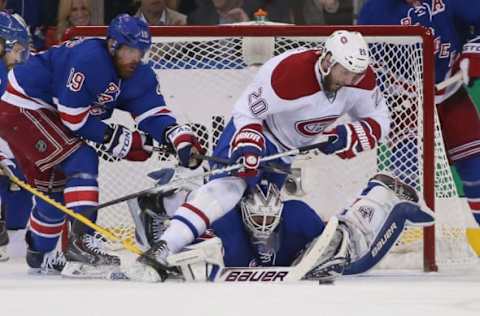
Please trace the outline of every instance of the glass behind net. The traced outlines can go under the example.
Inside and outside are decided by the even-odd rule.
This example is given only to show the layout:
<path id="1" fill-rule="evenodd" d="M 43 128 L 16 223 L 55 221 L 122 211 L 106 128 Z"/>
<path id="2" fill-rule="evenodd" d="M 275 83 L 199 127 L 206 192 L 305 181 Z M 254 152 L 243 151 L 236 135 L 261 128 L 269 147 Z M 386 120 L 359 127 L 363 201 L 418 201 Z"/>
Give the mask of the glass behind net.
<path id="1" fill-rule="evenodd" d="M 294 166 L 301 169 L 304 195 L 290 198 L 300 198 L 311 204 L 324 219 L 349 205 L 372 175 L 379 171 L 391 172 L 423 192 L 425 188 L 423 181 L 423 105 L 424 101 L 423 80 L 424 67 L 422 38 L 418 36 L 371 36 L 366 38 L 371 50 L 373 67 L 378 77 L 378 85 L 389 106 L 393 120 L 392 131 L 385 141 L 377 150 L 359 155 L 356 159 L 344 161 L 336 157 L 329 157 L 316 152 L 300 156 Z M 204 37 L 154 37 L 154 42 L 148 60 L 158 75 L 166 102 L 178 116 L 180 122 L 192 124 L 202 142 L 211 150 L 229 117 L 234 102 L 255 74 L 259 66 L 249 64 L 255 54 L 265 54 L 265 47 L 249 47 L 249 37 L 223 35 Z M 472 221 L 467 205 L 458 197 L 445 154 L 438 122 L 435 118 L 435 187 L 437 220 L 436 225 L 436 238 L 437 260 L 439 267 L 472 263 L 475 259 L 465 239 L 465 229 Z M 150 187 L 154 184 L 146 175 L 150 171 L 175 164 L 175 159 L 164 154 L 155 155 L 146 162 L 115 161 L 101 152 L 103 158 L 100 167 L 100 195 L 103 202 Z M 397 245 L 394 252 L 381 265 L 387 268 L 421 268 L 423 264 L 423 237 L 421 229 L 409 229 Z M 125 202 L 100 210 L 98 224 L 111 228 L 123 236 L 132 236 L 133 224 Z M 269 37 L 265 34 L 262 46 L 272 45 L 274 56 L 292 48 L 314 48 L 322 46 L 326 36 L 283 36 Z M 116 113 L 112 120 L 134 128 L 133 121 L 124 113 Z"/>

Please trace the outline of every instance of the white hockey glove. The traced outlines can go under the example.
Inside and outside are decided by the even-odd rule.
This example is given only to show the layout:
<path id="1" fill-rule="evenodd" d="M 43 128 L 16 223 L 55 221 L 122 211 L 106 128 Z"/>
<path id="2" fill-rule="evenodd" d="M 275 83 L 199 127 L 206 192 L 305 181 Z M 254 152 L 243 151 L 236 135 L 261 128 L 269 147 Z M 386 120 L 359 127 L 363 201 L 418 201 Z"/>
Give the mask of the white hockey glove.
<path id="1" fill-rule="evenodd" d="M 463 81 L 466 86 L 472 85 L 474 81 L 480 77 L 480 40 L 477 39 L 467 43 L 463 46 L 463 50 L 460 56 L 460 60 L 459 64 L 460 70 L 462 74 Z"/>
<path id="2" fill-rule="evenodd" d="M 7 176 L 14 175 L 14 173 L 13 171 L 16 167 L 15 163 L 11 160 L 7 158 L 5 158 L 1 153 L 0 155 L 0 176 Z"/>
<path id="3" fill-rule="evenodd" d="M 233 139 L 231 147 L 231 156 L 230 158 L 232 163 L 242 163 L 244 167 L 238 171 L 237 175 L 243 178 L 247 183 L 249 187 L 254 188 L 258 180 L 258 168 L 260 164 L 260 158 L 264 155 L 265 149 L 265 138 L 263 134 L 263 127 L 259 124 L 250 124 L 243 127 L 239 130 L 237 132 Z"/>
<path id="4" fill-rule="evenodd" d="M 176 125 L 167 129 L 166 134 L 166 138 L 168 143 L 172 146 L 176 153 L 179 161 L 182 166 L 187 167 L 191 169 L 196 169 L 202 163 L 202 159 L 195 158 L 194 155 L 196 154 L 200 154 L 204 155 L 205 151 L 202 147 L 193 131 L 190 126 L 186 125 Z"/>
<path id="5" fill-rule="evenodd" d="M 103 148 L 106 152 L 110 153 L 113 157 L 117 158 L 122 159 L 127 156 L 132 146 L 133 140 L 133 133 L 127 128 L 121 125 L 113 125 L 109 128 L 108 128 L 105 134 Z"/>

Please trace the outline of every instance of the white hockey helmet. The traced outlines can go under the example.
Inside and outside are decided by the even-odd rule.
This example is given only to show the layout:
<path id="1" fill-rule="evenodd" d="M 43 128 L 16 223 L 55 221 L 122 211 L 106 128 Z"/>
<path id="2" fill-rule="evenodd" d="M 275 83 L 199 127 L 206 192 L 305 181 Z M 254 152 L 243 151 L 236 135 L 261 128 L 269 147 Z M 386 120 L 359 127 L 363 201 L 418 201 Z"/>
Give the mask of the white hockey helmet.
<path id="1" fill-rule="evenodd" d="M 278 225 L 280 221 L 283 208 L 283 203 L 279 190 L 275 184 L 270 183 L 266 186 L 257 185 L 254 190 L 242 199 L 240 205 L 241 205 L 242 217 L 244 223 L 249 231 L 257 238 L 268 238 Z"/>
<path id="2" fill-rule="evenodd" d="M 332 66 L 336 63 L 338 63 L 351 72 L 359 74 L 363 73 L 368 67 L 370 60 L 368 46 L 363 37 L 359 32 L 353 32 L 342 30 L 338 30 L 331 34 L 325 42 L 325 50 L 322 56 L 324 58 L 329 52 L 331 55 Z M 327 75 L 330 71 L 331 67 L 325 73 L 320 66 L 323 76 Z"/>

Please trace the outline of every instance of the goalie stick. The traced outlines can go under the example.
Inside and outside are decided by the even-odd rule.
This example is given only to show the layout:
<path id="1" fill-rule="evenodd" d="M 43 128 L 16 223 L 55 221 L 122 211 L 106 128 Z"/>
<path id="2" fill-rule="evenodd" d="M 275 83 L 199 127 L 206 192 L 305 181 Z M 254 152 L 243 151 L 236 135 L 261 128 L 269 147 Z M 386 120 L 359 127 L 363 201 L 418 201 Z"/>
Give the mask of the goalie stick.
<path id="1" fill-rule="evenodd" d="M 338 227 L 339 223 L 337 216 L 333 216 L 329 220 L 327 225 L 322 233 L 310 246 L 303 254 L 303 255 L 296 265 L 289 267 L 260 267 L 246 268 L 224 267 L 212 278 L 212 281 L 217 282 L 279 282 L 283 283 L 300 281 L 305 277 L 307 273 L 314 269 L 320 263 L 330 244 Z M 321 279 L 318 280 L 322 283 Z"/>
<path id="2" fill-rule="evenodd" d="M 288 283 L 301 281 L 306 275 L 320 264 L 328 259 L 323 257 L 327 252 L 339 225 L 338 217 L 333 216 L 329 220 L 327 225 L 321 235 L 312 242 L 295 265 L 287 267 L 221 267 L 215 262 L 209 261 L 209 255 L 203 249 L 195 249 L 177 253 L 168 257 L 167 260 L 172 267 L 182 267 L 182 270 L 187 270 L 184 275 L 184 280 L 193 281 L 198 281 L 193 274 L 187 277 L 185 274 L 190 272 L 188 268 L 188 263 L 197 263 L 200 261 L 204 261 L 206 265 L 210 267 L 203 278 L 208 281 L 215 282 L 244 282 Z M 148 273 L 140 273 L 133 279 L 129 278 L 128 273 L 121 271 L 117 271 L 108 275 L 107 279 L 114 280 L 131 280 L 147 282 L 157 282 L 159 278 L 153 277 Z M 322 283 L 327 283 L 331 284 L 334 281 L 331 276 L 315 279 Z M 177 275 L 174 279 L 178 279 Z"/>
<path id="3" fill-rule="evenodd" d="M 180 186 L 186 181 L 199 177 L 207 177 L 238 170 L 244 167 L 243 164 L 239 163 L 224 167 L 210 170 L 201 174 L 195 175 L 181 179 L 176 180 L 166 184 L 157 186 L 120 197 L 104 203 L 100 204 L 96 207 L 90 209 L 90 211 L 94 211 L 138 197 L 142 195 L 163 192 L 175 189 Z M 324 144 L 324 142 L 320 142 L 309 145 L 302 146 L 291 150 L 263 157 L 260 159 L 260 163 L 271 161 L 283 157 L 299 155 L 315 149 Z"/>
<path id="4" fill-rule="evenodd" d="M 442 90 L 455 83 L 462 80 L 462 74 L 460 71 L 453 76 L 435 85 L 435 87 L 437 90 L 438 91 Z"/>

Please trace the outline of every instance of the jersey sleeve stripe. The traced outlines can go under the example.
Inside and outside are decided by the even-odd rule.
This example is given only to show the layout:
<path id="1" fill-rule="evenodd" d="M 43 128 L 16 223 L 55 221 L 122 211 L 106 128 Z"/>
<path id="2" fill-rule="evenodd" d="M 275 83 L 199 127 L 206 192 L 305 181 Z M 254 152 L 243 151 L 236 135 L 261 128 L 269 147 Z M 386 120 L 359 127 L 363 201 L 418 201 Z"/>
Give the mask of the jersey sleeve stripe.
<path id="1" fill-rule="evenodd" d="M 135 121 L 137 124 L 138 125 L 144 120 L 150 117 L 162 115 L 166 115 L 174 117 L 173 116 L 170 110 L 164 106 L 160 106 L 162 107 L 155 107 L 151 109 L 136 117 L 135 116 Z"/>
<path id="2" fill-rule="evenodd" d="M 14 72 L 10 72 L 8 76 L 9 80 L 6 90 L 1 99 L 14 106 L 35 110 L 42 108 L 45 108 L 51 110 L 56 110 L 53 106 L 39 99 L 30 97 L 26 95 L 23 89 L 19 86 L 13 73 Z"/>
<path id="3" fill-rule="evenodd" d="M 60 115 L 61 121 L 69 128 L 73 131 L 80 129 L 84 125 L 87 120 L 89 115 L 89 111 L 90 107 L 78 108 L 72 108 L 66 107 L 58 103 L 57 102 L 57 107 Z"/>

